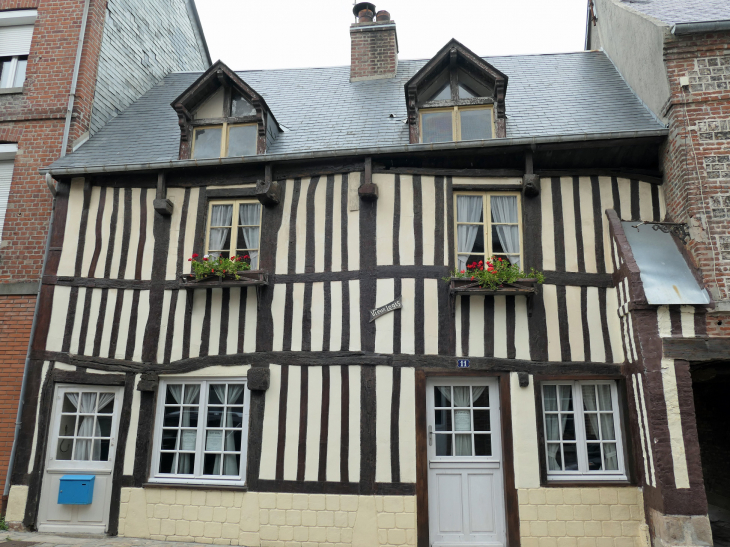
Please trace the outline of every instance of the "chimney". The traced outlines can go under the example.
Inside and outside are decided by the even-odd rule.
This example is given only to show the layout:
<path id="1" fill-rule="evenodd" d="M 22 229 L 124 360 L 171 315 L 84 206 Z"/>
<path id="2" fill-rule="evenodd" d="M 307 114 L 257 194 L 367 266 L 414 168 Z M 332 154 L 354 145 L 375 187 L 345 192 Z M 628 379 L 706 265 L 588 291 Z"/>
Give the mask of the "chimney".
<path id="1" fill-rule="evenodd" d="M 351 67 L 350 78 L 351 82 L 367 80 L 392 78 L 396 76 L 398 46 L 395 22 L 390 20 L 390 14 L 384 10 L 375 12 L 375 5 L 369 2 L 361 2 L 354 5 L 353 12 L 357 18 L 357 23 L 352 24 L 350 28 L 351 42 Z"/>

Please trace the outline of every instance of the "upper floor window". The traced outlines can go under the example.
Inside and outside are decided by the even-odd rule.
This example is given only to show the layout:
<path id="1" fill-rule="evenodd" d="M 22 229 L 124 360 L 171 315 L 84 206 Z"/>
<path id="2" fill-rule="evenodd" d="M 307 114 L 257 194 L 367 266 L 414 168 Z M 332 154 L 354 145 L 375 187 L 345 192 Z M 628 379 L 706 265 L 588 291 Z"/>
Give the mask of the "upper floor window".
<path id="1" fill-rule="evenodd" d="M 420 110 L 421 122 L 421 142 L 426 143 L 491 139 L 494 134 L 492 108 L 491 106 L 455 106 L 447 108 L 432 108 Z"/>
<path id="2" fill-rule="evenodd" d="M 15 10 L 11 11 L 0 12 L 0 89 L 22 88 L 24 84 L 34 25 L 37 14 L 36 10 Z"/>
<path id="3" fill-rule="evenodd" d="M 548 479 L 608 479 L 619 480 L 626 479 L 623 452 L 616 381 L 575 381 L 543 382 L 542 387 L 543 421 Z"/>
<path id="4" fill-rule="evenodd" d="M 466 269 L 467 264 L 486 260 L 493 256 L 519 266 L 522 264 L 521 210 L 521 196 L 518 192 L 510 193 L 506 192 L 494 193 L 459 192 L 455 194 L 457 245 L 457 266 L 459 270 Z"/>
<path id="5" fill-rule="evenodd" d="M 256 110 L 252 104 L 238 93 L 232 92 L 227 88 L 221 87 L 194 112 L 194 132 L 192 152 L 193 159 L 243 156 L 256 154 L 258 128 L 256 116 Z"/>
<path id="6" fill-rule="evenodd" d="M 239 200 L 237 201 L 212 201 L 209 206 L 208 226 L 209 225 L 206 249 L 206 254 L 216 257 L 221 256 L 228 258 L 233 256 L 242 257 L 249 263 L 254 270 L 258 268 L 261 215 L 261 205 L 258 201 L 250 200 Z"/>

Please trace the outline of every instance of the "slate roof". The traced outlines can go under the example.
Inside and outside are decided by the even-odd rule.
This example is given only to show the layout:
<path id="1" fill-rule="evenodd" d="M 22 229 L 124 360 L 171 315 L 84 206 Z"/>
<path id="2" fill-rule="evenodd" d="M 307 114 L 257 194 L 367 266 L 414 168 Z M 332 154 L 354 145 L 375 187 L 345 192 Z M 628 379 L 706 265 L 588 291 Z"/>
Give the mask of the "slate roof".
<path id="1" fill-rule="evenodd" d="M 724 20 L 730 20 L 730 0 L 621 0 L 621 4 L 639 12 L 652 17 L 670 25 L 686 23 L 708 22 Z"/>
<path id="2" fill-rule="evenodd" d="M 349 66 L 335 67 L 237 72 L 245 81 L 264 97 L 279 123 L 287 129 L 267 152 L 273 154 L 307 152 L 364 147 L 404 146 L 409 143 L 404 90 L 404 85 L 427 60 L 399 61 L 396 78 L 349 83 Z M 602 52 L 590 51 L 565 54 L 489 57 L 483 58 L 509 77 L 506 98 L 507 138 L 652 130 L 663 128 L 625 83 L 611 62 Z M 170 103 L 199 77 L 199 73 L 172 73 L 165 78 L 73 153 L 55 162 L 50 168 L 73 168 L 178 160 L 180 134 L 177 116 Z"/>

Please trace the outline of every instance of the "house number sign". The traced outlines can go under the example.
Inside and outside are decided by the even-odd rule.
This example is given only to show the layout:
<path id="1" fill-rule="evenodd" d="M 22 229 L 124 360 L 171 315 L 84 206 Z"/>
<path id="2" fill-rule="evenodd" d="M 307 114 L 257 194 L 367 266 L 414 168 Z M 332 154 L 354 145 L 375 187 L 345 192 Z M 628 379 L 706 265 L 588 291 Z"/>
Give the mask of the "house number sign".
<path id="1" fill-rule="evenodd" d="M 370 318 L 369 322 L 372 322 L 379 317 L 389 312 L 402 308 L 402 296 L 398 296 L 394 301 L 378 308 L 370 310 Z"/>

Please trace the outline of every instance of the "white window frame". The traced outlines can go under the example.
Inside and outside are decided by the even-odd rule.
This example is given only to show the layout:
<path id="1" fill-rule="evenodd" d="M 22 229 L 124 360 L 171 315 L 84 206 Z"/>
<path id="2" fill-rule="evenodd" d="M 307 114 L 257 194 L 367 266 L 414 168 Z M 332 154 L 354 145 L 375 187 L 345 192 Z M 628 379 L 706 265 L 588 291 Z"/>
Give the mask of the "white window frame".
<path id="1" fill-rule="evenodd" d="M 24 27 L 35 24 L 37 17 L 37 10 L 33 9 L 29 10 L 11 10 L 0 12 L 0 34 L 5 29 L 12 27 Z M 2 58 L 11 58 L 9 83 L 13 84 L 15 80 L 19 58 L 25 57 L 26 62 L 30 51 L 30 44 L 27 49 L 23 48 L 18 49 L 5 53 Z M 22 90 L 25 79 L 19 86 L 11 85 L 7 86 L 0 89 L 7 90 Z"/>
<path id="2" fill-rule="evenodd" d="M 15 56 L 9 57 L 10 61 L 10 65 L 8 69 L 9 73 L 8 80 L 12 85 L 4 86 L 0 86 L 0 89 L 9 90 L 22 89 L 24 86 L 25 76 L 22 81 L 19 85 L 14 85 L 17 74 L 18 65 L 21 57 L 23 57 L 26 62 L 26 71 L 27 69 L 27 63 L 28 55 L 17 55 Z M 5 57 L 1 58 L 4 59 Z"/>
<path id="3" fill-rule="evenodd" d="M 458 225 L 481 225 L 484 232 L 485 253 L 473 252 L 468 253 L 470 256 L 475 255 L 483 256 L 482 260 L 486 261 L 494 256 L 506 258 L 510 255 L 504 252 L 500 253 L 493 252 L 492 230 L 492 226 L 503 224 L 515 225 L 511 223 L 497 223 L 492 221 L 491 212 L 491 196 L 513 196 L 517 198 L 519 239 L 520 247 L 519 253 L 520 263 L 520 268 L 524 270 L 524 244 L 522 220 L 523 213 L 522 209 L 521 192 L 497 191 L 484 192 L 474 191 L 457 191 L 453 193 L 454 213 L 454 246 L 457 266 L 460 253 L 458 247 Z M 472 223 L 458 221 L 458 195 L 475 196 L 481 196 L 483 205 L 483 222 Z"/>
<path id="4" fill-rule="evenodd" d="M 200 377 L 178 376 L 160 379 L 157 396 L 152 465 L 150 472 L 149 482 L 160 483 L 221 485 L 230 485 L 241 486 L 245 485 L 247 461 L 250 397 L 246 378 L 224 377 Z M 209 384 L 240 384 L 244 386 L 243 419 L 241 434 L 241 449 L 239 471 L 239 475 L 228 478 L 206 476 L 202 474 L 207 416 Z M 159 473 L 159 467 L 166 392 L 168 384 L 200 384 L 199 409 L 196 444 L 195 473 L 186 475 L 174 473 Z"/>
<path id="5" fill-rule="evenodd" d="M 627 481 L 624 451 L 622 420 L 622 413 L 619 399 L 617 382 L 609 380 L 563 380 L 561 381 L 545 381 L 540 383 L 540 393 L 542 408 L 542 412 L 544 463 L 548 481 Z M 611 390 L 612 409 L 618 465 L 618 470 L 608 470 L 588 471 L 588 464 L 587 443 L 585 425 L 585 418 L 582 389 L 583 385 L 609 385 Z M 544 389 L 546 385 L 565 386 L 571 386 L 573 399 L 573 411 L 576 439 L 576 448 L 579 470 L 572 470 L 558 471 L 549 469 L 548 454 L 548 442 L 555 443 L 547 440 L 547 430 Z M 563 444 L 561 431 L 561 439 L 559 443 Z M 558 406 L 559 404 L 559 389 L 558 394 Z"/>
<path id="6" fill-rule="evenodd" d="M 211 226 L 212 218 L 212 210 L 214 206 L 225 205 L 229 205 L 233 206 L 231 231 L 230 248 L 226 249 L 229 253 L 229 258 L 235 255 L 240 247 L 238 245 L 238 229 L 241 225 L 238 223 L 239 215 L 239 208 L 241 204 L 256 204 L 260 206 L 259 209 L 260 214 L 258 220 L 259 238 L 258 243 L 256 248 L 245 249 L 245 252 L 249 253 L 253 251 L 258 253 L 257 264 L 256 270 L 260 268 L 261 248 L 261 227 L 263 211 L 263 207 L 257 199 L 240 199 L 238 200 L 210 200 L 208 206 L 208 221 L 206 235 L 206 245 L 205 243 L 206 254 L 210 254 L 210 236 L 211 228 L 218 228 L 218 226 Z M 225 249 L 214 249 L 212 252 L 227 251 Z"/>

